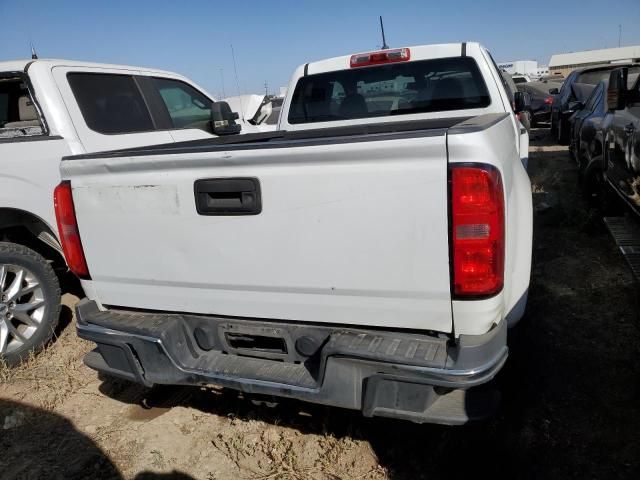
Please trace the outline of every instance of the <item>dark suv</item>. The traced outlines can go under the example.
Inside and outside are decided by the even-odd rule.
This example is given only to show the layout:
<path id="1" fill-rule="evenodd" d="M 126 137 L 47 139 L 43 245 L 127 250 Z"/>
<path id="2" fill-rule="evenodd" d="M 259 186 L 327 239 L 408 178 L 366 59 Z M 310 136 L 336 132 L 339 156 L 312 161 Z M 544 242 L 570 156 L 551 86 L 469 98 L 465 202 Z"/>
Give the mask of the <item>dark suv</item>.
<path id="1" fill-rule="evenodd" d="M 640 81 L 639 77 L 640 65 L 615 69 L 611 72 L 607 94 L 608 112 L 603 123 L 604 148 L 604 177 L 607 182 L 630 207 L 636 213 L 640 216 Z"/>
<path id="2" fill-rule="evenodd" d="M 602 155 L 602 123 L 607 113 L 606 98 L 607 92 L 608 80 L 602 81 L 598 84 L 584 103 L 580 103 L 581 108 L 577 110 L 569 120 L 571 134 L 570 135 L 570 142 L 569 151 L 572 157 L 578 164 L 582 173 L 584 169 L 590 162 L 594 158 Z"/>
<path id="3" fill-rule="evenodd" d="M 609 66 L 601 66 L 574 70 L 566 79 L 559 90 L 556 87 L 549 90 L 550 94 L 555 95 L 552 106 L 551 119 L 551 134 L 562 144 L 567 144 L 569 140 L 570 129 L 569 124 L 569 119 L 576 110 L 576 106 L 585 101 L 593 89 L 600 81 L 605 80 L 609 77 L 610 71 L 615 67 Z"/>

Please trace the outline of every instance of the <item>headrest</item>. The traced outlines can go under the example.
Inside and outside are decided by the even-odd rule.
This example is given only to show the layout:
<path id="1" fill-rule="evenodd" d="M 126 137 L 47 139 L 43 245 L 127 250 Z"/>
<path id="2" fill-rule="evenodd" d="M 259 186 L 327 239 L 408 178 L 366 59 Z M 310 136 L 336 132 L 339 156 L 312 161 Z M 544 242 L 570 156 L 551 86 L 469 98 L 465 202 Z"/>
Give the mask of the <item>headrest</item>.
<path id="1" fill-rule="evenodd" d="M 39 119 L 37 111 L 32 101 L 29 96 L 24 95 L 24 96 L 19 97 L 18 101 L 19 113 L 19 117 L 20 121 L 31 121 Z"/>

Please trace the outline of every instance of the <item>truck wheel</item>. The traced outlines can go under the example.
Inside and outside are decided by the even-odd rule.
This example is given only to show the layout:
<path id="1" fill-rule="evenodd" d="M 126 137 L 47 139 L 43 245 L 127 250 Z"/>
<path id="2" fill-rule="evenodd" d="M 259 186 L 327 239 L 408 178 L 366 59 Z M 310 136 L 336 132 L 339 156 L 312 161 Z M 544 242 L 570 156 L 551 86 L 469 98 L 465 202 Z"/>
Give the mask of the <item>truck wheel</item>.
<path id="1" fill-rule="evenodd" d="M 568 125 L 563 126 L 563 123 L 561 119 L 560 119 L 557 126 L 558 130 L 557 139 L 558 137 L 558 143 L 562 145 L 568 145 L 569 143 L 569 138 Z"/>
<path id="2" fill-rule="evenodd" d="M 615 216 L 621 214 L 620 202 L 616 195 L 607 184 L 604 175 L 604 160 L 602 156 L 597 156 L 585 167 L 582 177 L 582 185 L 584 193 L 591 208 L 595 208 L 601 216 Z"/>
<path id="3" fill-rule="evenodd" d="M 59 282 L 50 264 L 40 254 L 22 245 L 6 242 L 0 242 L 0 358 L 11 367 L 17 365 L 26 359 L 30 351 L 40 351 L 51 338 L 59 319 L 61 296 Z"/>

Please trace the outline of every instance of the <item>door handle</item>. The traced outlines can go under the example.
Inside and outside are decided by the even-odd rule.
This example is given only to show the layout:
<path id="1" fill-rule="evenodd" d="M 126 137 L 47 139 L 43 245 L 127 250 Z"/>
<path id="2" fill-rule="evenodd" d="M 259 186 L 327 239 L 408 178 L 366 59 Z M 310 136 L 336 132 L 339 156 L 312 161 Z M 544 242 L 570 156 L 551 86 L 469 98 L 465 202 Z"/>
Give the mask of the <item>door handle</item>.
<path id="1" fill-rule="evenodd" d="M 260 184 L 258 178 L 217 178 L 213 179 L 203 179 L 195 181 L 194 190 L 196 209 L 199 215 L 214 216 L 256 215 L 261 213 L 262 208 Z"/>

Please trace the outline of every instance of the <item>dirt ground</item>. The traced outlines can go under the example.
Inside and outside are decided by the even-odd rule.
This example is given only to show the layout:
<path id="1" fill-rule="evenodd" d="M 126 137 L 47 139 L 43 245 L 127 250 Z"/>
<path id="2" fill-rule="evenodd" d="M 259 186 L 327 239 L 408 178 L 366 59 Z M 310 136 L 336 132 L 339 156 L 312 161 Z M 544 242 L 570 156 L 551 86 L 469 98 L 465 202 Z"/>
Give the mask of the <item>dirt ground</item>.
<path id="1" fill-rule="evenodd" d="M 577 187 L 575 164 L 570 162 L 566 148 L 550 145 L 544 129 L 533 132 L 530 171 L 536 208 L 532 282 L 526 319 L 510 334 L 510 359 L 498 378 L 503 394 L 503 404 L 495 419 L 462 427 L 422 426 L 400 421 L 363 418 L 360 413 L 283 400 L 275 407 L 259 405 L 231 390 L 157 387 L 151 390 L 98 376 L 82 364 L 82 356 L 92 345 L 75 337 L 72 307 L 78 297 L 65 294 L 62 326 L 56 341 L 42 354 L 16 370 L 0 369 L 0 479 L 156 478 L 237 479 L 448 479 L 484 473 L 499 478 L 640 478 L 640 331 L 634 283 L 615 245 L 596 217 L 589 213 Z"/>

